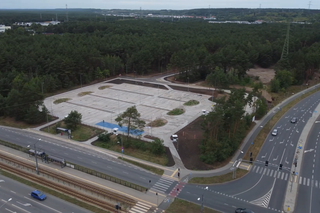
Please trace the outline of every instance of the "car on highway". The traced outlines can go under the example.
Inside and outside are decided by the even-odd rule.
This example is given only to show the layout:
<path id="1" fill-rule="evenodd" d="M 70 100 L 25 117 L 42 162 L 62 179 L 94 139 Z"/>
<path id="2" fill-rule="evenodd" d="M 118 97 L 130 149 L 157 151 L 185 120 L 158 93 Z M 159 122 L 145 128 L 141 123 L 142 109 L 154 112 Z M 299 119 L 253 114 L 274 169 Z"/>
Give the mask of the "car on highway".
<path id="1" fill-rule="evenodd" d="M 235 213 L 254 213 L 252 210 L 244 208 L 237 208 L 235 211 Z"/>
<path id="2" fill-rule="evenodd" d="M 293 117 L 290 122 L 292 123 L 296 123 L 297 121 L 297 117 Z"/>
<path id="3" fill-rule="evenodd" d="M 271 134 L 274 136 L 277 136 L 278 134 L 278 130 L 276 129 L 274 129 Z"/>
<path id="4" fill-rule="evenodd" d="M 38 190 L 35 190 L 31 192 L 31 195 L 32 197 L 41 201 L 45 200 L 47 198 L 45 194 L 44 194 Z"/>

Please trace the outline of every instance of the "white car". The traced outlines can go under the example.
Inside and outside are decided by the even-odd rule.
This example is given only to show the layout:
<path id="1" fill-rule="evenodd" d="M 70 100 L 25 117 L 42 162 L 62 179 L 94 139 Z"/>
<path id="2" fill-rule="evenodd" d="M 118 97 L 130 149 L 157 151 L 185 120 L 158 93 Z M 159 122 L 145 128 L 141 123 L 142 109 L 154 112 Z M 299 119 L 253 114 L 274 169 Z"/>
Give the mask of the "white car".
<path id="1" fill-rule="evenodd" d="M 274 129 L 271 134 L 274 136 L 277 136 L 278 134 L 278 130 L 276 129 Z"/>

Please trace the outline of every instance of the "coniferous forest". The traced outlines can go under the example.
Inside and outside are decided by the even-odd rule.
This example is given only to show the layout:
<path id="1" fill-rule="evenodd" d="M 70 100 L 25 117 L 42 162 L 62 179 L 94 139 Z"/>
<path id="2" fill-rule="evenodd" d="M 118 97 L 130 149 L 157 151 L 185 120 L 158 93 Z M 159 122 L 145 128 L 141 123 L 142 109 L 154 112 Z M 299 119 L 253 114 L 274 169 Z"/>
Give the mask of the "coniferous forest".
<path id="1" fill-rule="evenodd" d="M 227 75 L 229 83 L 236 82 L 244 78 L 248 69 L 257 66 L 265 68 L 274 68 L 284 76 L 290 75 L 290 84 L 302 84 L 312 77 L 315 72 L 319 70 L 320 62 L 320 25 L 317 21 L 310 24 L 291 24 L 289 32 L 288 55 L 281 60 L 283 49 L 287 34 L 288 23 L 267 23 L 251 25 L 237 24 L 210 24 L 203 20 L 193 19 L 187 20 L 123 18 L 84 18 L 80 16 L 69 21 L 45 27 L 35 23 L 28 28 L 12 25 L 12 29 L 0 34 L 0 116 L 10 116 L 31 123 L 44 121 L 47 110 L 42 104 L 44 94 L 53 93 L 59 90 L 70 88 L 121 74 L 135 74 L 143 75 L 171 70 L 181 71 L 180 77 L 182 81 L 188 79 L 192 81 L 205 80 L 209 75 L 221 78 L 221 75 Z M 242 117 L 242 113 L 233 118 L 232 131 L 225 131 L 233 135 L 241 125 L 238 119 Z M 240 108 L 242 104 L 236 105 L 232 104 L 234 99 L 223 101 Z M 233 92 L 235 96 L 243 97 L 244 93 Z M 4 20 L 18 20 L 14 17 L 9 19 L 7 13 Z M 232 146 L 228 155 L 235 150 L 237 146 Z M 281 81 L 280 75 L 278 85 L 287 81 Z M 217 138 L 211 137 L 213 145 Z M 222 117 L 215 118 L 221 123 Z M 209 121 L 204 125 L 213 125 Z M 224 127 L 220 125 L 215 131 Z M 4 19 L 0 13 L 0 21 Z M 285 88 L 289 85 L 279 85 Z M 213 80 L 217 86 L 218 82 Z"/>

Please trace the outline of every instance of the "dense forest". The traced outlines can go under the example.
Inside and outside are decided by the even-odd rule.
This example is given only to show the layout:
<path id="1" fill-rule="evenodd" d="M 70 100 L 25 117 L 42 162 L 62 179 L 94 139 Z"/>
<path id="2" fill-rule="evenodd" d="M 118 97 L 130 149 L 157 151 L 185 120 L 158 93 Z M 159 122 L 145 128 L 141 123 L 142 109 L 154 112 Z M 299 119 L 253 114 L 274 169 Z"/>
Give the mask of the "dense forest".
<path id="1" fill-rule="evenodd" d="M 290 24 L 288 46 L 284 48 L 288 27 L 287 23 L 265 23 L 257 25 L 223 24 L 210 24 L 202 20 L 194 19 L 179 21 L 166 21 L 158 19 L 124 19 L 110 18 L 103 20 L 94 17 L 90 22 L 86 20 L 89 16 L 84 16 L 83 20 L 63 22 L 58 25 L 50 25 L 46 27 L 35 24 L 28 28 L 15 26 L 0 35 L 0 116 L 8 116 L 31 123 L 38 123 L 45 120 L 48 110 L 41 104 L 45 94 L 52 93 L 94 81 L 121 74 L 136 74 L 143 75 L 170 70 L 180 70 L 180 81 L 190 81 L 207 80 L 212 86 L 227 87 L 231 83 L 238 83 L 244 80 L 248 69 L 257 66 L 276 69 L 276 77 L 271 84 L 273 90 L 285 89 L 292 84 L 301 84 L 309 80 L 320 67 L 320 24 Z M 219 100 L 216 111 L 209 115 L 204 126 L 207 139 L 202 147 L 203 160 L 209 163 L 222 160 L 236 149 L 251 118 L 239 112 L 247 102 L 239 101 L 244 99 L 244 92 L 234 91 L 228 100 Z M 226 146 L 222 156 L 211 156 L 217 146 Z M 282 58 L 282 53 L 288 49 L 288 55 Z M 208 126 L 216 127 L 208 129 Z M 220 143 L 224 141 L 229 143 Z"/>

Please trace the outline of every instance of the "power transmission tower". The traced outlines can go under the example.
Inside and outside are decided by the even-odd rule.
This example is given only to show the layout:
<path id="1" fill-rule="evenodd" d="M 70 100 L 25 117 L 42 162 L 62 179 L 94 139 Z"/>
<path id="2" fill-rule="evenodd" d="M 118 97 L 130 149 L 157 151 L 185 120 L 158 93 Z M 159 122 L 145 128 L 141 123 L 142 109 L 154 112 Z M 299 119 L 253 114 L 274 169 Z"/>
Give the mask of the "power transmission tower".
<path id="1" fill-rule="evenodd" d="M 68 23 L 68 16 L 67 3 L 66 6 L 66 20 Z"/>
<path id="2" fill-rule="evenodd" d="M 286 37 L 283 48 L 281 58 L 281 60 L 286 60 L 286 61 L 288 60 L 289 46 L 289 40 L 290 34 L 289 36 L 290 30 L 290 23 L 288 20 L 288 25 L 287 30 Z"/>
<path id="3" fill-rule="evenodd" d="M 311 2 L 310 0 L 308 6 L 309 4 L 309 9 L 310 11 Z"/>

